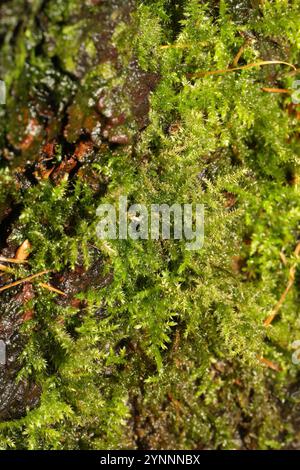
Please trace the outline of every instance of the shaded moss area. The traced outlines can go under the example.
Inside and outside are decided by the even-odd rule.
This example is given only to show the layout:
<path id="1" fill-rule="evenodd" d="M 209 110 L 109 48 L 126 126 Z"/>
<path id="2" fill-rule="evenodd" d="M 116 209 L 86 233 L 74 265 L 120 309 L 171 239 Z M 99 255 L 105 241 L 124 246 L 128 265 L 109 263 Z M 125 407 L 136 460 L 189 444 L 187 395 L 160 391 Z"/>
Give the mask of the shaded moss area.
<path id="1" fill-rule="evenodd" d="M 7 104 L 0 107 L 0 184 L 1 257 L 13 258 L 26 239 L 32 248 L 26 264 L 8 264 L 0 279 L 1 286 L 47 270 L 42 276 L 0 294 L 0 339 L 7 342 L 7 365 L 0 368 L 0 439 L 2 449 L 150 449 L 240 449 L 299 448 L 299 365 L 292 363 L 293 341 L 300 339 L 298 247 L 300 211 L 299 178 L 299 106 L 292 102 L 292 84 L 299 77 L 293 68 L 280 63 L 213 75 L 204 73 L 264 61 L 287 62 L 299 67 L 300 15 L 298 1 L 235 1 L 161 0 L 139 2 L 87 0 L 28 1 L 12 0 L 0 3 L 0 78 L 7 82 Z M 130 202 L 147 204 L 205 203 L 205 246 L 199 251 L 187 251 L 184 241 L 98 240 L 96 209 L 100 203 L 115 203 L 121 195 L 127 195 Z M 291 280 L 291 286 L 269 328 L 264 325 Z M 64 295 L 48 290 L 41 282 L 61 291 Z"/>

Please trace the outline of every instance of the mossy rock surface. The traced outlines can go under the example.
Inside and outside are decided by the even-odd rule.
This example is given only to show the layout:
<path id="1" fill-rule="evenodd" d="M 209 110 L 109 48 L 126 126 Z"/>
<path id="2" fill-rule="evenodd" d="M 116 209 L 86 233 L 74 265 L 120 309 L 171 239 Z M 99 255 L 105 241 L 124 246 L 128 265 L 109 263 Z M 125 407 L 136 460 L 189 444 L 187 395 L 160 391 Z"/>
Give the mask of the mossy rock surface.
<path id="1" fill-rule="evenodd" d="M 7 345 L 7 365 L 0 365 L 0 448 L 9 449 L 299 449 L 299 366 L 295 360 L 295 341 L 300 340 L 299 305 L 299 248 L 300 227 L 299 154 L 300 109 L 292 89 L 299 78 L 300 9 L 298 0 L 244 1 L 155 0 L 151 1 L 99 0 L 8 0 L 0 5 L 0 77 L 7 85 L 7 105 L 0 105 L 0 255 L 11 260 L 27 239 L 31 251 L 23 264 L 3 262 L 0 279 L 0 337 Z M 130 202 L 147 204 L 200 203 L 205 205 L 205 244 L 200 250 L 188 251 L 184 240 L 98 240 L 96 210 L 100 203 L 114 203 L 124 194 Z M 5 291 L 1 287 L 44 271 L 42 275 Z"/>

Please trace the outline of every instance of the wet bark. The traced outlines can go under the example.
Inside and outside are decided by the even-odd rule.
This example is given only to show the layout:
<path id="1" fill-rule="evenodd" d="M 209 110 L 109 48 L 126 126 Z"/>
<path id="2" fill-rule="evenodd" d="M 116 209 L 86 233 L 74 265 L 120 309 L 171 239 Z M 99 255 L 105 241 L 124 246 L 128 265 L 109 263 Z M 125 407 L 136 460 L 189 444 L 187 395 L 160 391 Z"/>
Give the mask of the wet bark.
<path id="1" fill-rule="evenodd" d="M 70 182 L 70 191 L 75 180 L 79 178 L 87 182 L 96 194 L 105 194 L 107 181 L 101 181 L 91 166 L 109 152 L 123 152 L 132 153 L 139 134 L 148 124 L 149 94 L 157 82 L 157 77 L 140 70 L 133 55 L 129 54 L 126 58 L 120 56 L 114 38 L 116 27 L 130 23 L 131 14 L 135 7 L 134 1 L 120 0 L 94 0 L 62 2 L 9 0 L 1 3 L 0 52 L 0 77 L 7 83 L 7 104 L 0 109 L 1 128 L 0 135 L 0 165 L 9 169 L 16 179 L 15 191 L 0 202 L 1 241 L 0 252 L 2 256 L 14 256 L 18 246 L 10 238 L 11 231 L 18 225 L 23 203 L 18 201 L 18 194 L 23 194 L 42 180 L 49 179 L 56 186 L 67 176 Z M 6 362 L 0 365 L 0 420 L 18 418 L 24 415 L 28 409 L 38 405 L 41 388 L 29 380 L 16 380 L 22 364 L 20 358 L 26 339 L 20 332 L 21 325 L 32 317 L 32 313 L 23 306 L 34 296 L 29 283 L 4 293 L 0 293 L 0 339 L 6 347 Z M 100 287 L 109 281 L 110 276 L 100 277 L 101 262 L 94 251 L 94 262 L 87 272 L 79 259 L 75 271 L 65 271 L 52 277 L 53 285 L 59 285 L 68 296 L 60 301 L 61 305 L 73 305 L 80 309 L 82 305 L 74 299 L 75 294 L 86 289 L 91 285 Z M 6 272 L 0 279 L 0 288 L 13 280 Z"/>

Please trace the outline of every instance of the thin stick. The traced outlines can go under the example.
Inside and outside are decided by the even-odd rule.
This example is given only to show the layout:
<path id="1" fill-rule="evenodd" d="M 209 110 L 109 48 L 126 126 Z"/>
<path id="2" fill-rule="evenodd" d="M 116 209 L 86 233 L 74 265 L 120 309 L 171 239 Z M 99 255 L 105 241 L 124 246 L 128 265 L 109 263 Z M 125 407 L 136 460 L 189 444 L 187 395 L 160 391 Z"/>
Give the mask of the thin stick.
<path id="1" fill-rule="evenodd" d="M 294 70 L 296 70 L 296 67 L 292 64 L 282 61 L 272 60 L 270 61 L 261 61 L 253 63 L 248 64 L 243 66 L 225 69 L 210 71 L 188 74 L 188 77 L 203 77 L 212 75 L 223 74 L 232 72 L 240 70 L 244 70 L 249 69 L 255 67 L 259 67 L 264 65 L 281 64 L 286 65 L 290 67 Z"/>
<path id="2" fill-rule="evenodd" d="M 268 327 L 272 323 L 274 319 L 277 315 L 287 296 L 290 290 L 293 286 L 295 281 L 295 277 L 297 264 L 295 263 L 290 269 L 289 274 L 289 278 L 288 283 L 284 291 L 276 305 L 269 316 L 265 319 L 264 324 L 264 326 Z M 299 242 L 296 247 L 294 253 L 296 257 L 297 258 L 298 258 L 300 253 L 300 242 Z"/>
<path id="3" fill-rule="evenodd" d="M 2 292 L 11 288 L 27 282 L 29 282 L 36 278 L 48 273 L 52 271 L 48 270 L 46 270 L 41 272 L 19 280 L 9 284 L 0 288 L 0 292 Z"/>
<path id="4" fill-rule="evenodd" d="M 52 286 L 48 284 L 40 282 L 39 285 L 40 286 L 43 288 L 44 288 L 50 291 L 66 297 L 67 297 L 67 294 L 60 290 L 55 288 Z"/>

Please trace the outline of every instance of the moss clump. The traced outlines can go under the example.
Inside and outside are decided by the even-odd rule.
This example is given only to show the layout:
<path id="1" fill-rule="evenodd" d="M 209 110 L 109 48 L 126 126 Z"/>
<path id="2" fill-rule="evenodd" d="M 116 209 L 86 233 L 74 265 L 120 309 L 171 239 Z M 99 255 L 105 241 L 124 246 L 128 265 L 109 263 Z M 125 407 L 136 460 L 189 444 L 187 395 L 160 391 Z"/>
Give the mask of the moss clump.
<path id="1" fill-rule="evenodd" d="M 65 53 L 65 31 L 75 31 L 77 40 L 96 11 L 102 19 L 110 4 L 88 6 L 86 17 L 78 16 L 78 2 L 51 2 L 40 11 L 38 2 L 32 4 L 32 20 L 44 18 L 47 31 L 56 33 L 55 51 L 46 47 L 37 23 L 28 37 L 22 28 L 18 41 L 22 56 L 17 65 L 18 73 L 8 72 L 14 92 L 6 110 L 8 117 L 14 101 L 31 102 L 30 112 L 41 128 L 43 144 L 54 141 L 51 164 L 55 167 L 52 177 L 32 181 L 28 174 L 44 162 L 41 152 L 34 167 L 2 169 L 3 188 L 0 201 L 18 204 L 20 212 L 10 229 L 7 246 L 16 247 L 28 238 L 33 246 L 28 266 L 18 269 L 19 276 L 52 268 L 48 281 L 67 291 L 68 299 L 62 299 L 34 284 L 35 295 L 23 307 L 35 313 L 21 328 L 27 343 L 20 356 L 19 380 L 31 379 L 43 389 L 39 405 L 19 419 L 0 423 L 2 448 L 48 449 L 175 448 L 268 449 L 300 446 L 295 413 L 300 370 L 291 360 L 293 341 L 300 338 L 298 314 L 298 258 L 295 253 L 299 235 L 299 116 L 289 94 L 265 92 L 262 88 L 290 89 L 297 75 L 284 65 L 272 65 L 212 76 L 198 73 L 228 68 L 241 50 L 238 66 L 264 60 L 299 63 L 299 2 L 241 2 L 239 11 L 231 1 L 212 2 L 159 0 L 139 2 L 129 17 L 123 1 L 109 17 L 114 22 L 109 41 L 111 55 L 94 54 L 97 43 L 76 55 L 76 43 L 72 39 L 71 62 L 60 55 Z M 139 204 L 201 202 L 206 206 L 205 243 L 200 251 L 186 251 L 184 243 L 176 241 L 99 241 L 95 235 L 97 204 L 116 201 L 121 193 Z M 58 78 L 50 83 L 56 97 L 65 97 L 58 114 L 45 117 L 38 106 L 44 84 L 40 79 L 27 95 L 23 90 L 24 72 L 33 68 L 64 76 L 65 89 Z M 108 125 L 107 108 L 96 105 L 104 89 L 115 114 L 120 110 L 127 118 L 119 124 L 134 133 L 143 127 L 143 132 L 126 146 L 115 145 L 100 133 L 100 141 L 91 138 L 97 124 Z M 155 75 L 160 78 L 151 97 L 150 123 L 142 127 L 129 101 L 135 99 L 129 81 L 144 82 Z M 2 131 L 4 165 L 25 155 L 28 149 L 19 147 L 6 126 Z M 296 279 L 271 327 L 266 328 L 263 323 L 282 295 L 294 265 Z M 67 163 L 92 139 L 92 148 L 79 157 L 79 166 L 68 171 Z M 5 52 L 12 47 L 9 34 L 2 47 Z M 91 58 L 83 65 L 84 52 Z M 90 274 L 97 282 L 85 282 Z M 10 8 L 17 8 L 18 2 L 11 2 Z M 9 117 L 12 128 L 16 117 Z"/>

